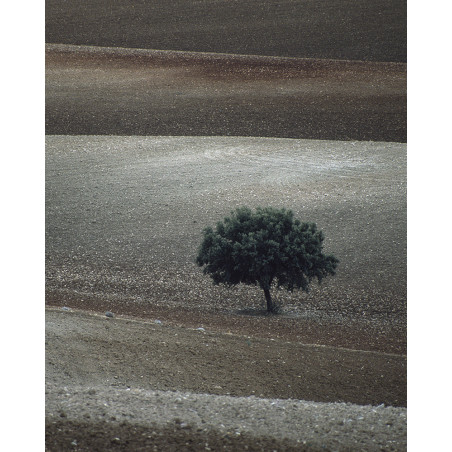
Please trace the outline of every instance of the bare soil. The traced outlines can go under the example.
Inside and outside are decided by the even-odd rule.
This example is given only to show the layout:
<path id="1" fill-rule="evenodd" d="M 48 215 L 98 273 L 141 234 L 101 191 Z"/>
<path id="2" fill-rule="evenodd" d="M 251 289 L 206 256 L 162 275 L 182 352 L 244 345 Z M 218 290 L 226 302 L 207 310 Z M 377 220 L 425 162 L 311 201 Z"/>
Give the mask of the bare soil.
<path id="1" fill-rule="evenodd" d="M 407 0 L 324 0 L 320 2 L 313 0 L 223 0 L 208 1 L 174 0 L 167 2 L 151 2 L 144 0 L 106 2 L 105 0 L 93 0 L 88 3 L 82 0 L 63 1 L 57 0 L 46 0 L 46 27 L 45 38 L 47 43 L 58 43 L 132 48 L 172 50 L 311 58 L 406 62 L 407 25 L 406 20 Z"/>
<path id="2" fill-rule="evenodd" d="M 51 450 L 160 450 L 198 450 L 202 449 L 259 450 L 405 450 L 406 444 L 406 144 L 394 143 L 353 142 L 229 137 L 152 137 L 50 136 L 46 137 L 46 300 L 51 310 L 46 313 L 47 447 Z M 273 291 L 283 313 L 278 316 L 263 315 L 264 295 L 255 287 L 216 288 L 194 263 L 203 227 L 220 219 L 240 204 L 285 206 L 293 209 L 297 217 L 316 222 L 326 235 L 326 249 L 341 259 L 338 274 L 307 294 Z M 255 410 L 268 401 L 269 407 L 260 426 L 253 423 Z M 300 411 L 282 418 L 278 406 L 286 412 L 294 402 Z M 112 311 L 116 317 L 108 319 L 104 312 Z M 228 425 L 226 419 L 233 418 L 237 425 Z"/>
<path id="3" fill-rule="evenodd" d="M 394 354 L 349 350 L 333 347 L 309 346 L 279 338 L 263 339 L 258 335 L 259 326 L 248 324 L 246 335 L 202 328 L 180 327 L 165 321 L 144 321 L 120 316 L 110 317 L 72 310 L 47 309 L 46 316 L 46 441 L 48 450 L 348 450 L 400 450 L 406 447 L 406 408 L 393 408 L 406 405 L 406 357 Z"/>
<path id="4" fill-rule="evenodd" d="M 46 44 L 46 134 L 94 135 L 213 136 L 239 136 L 309 138 L 331 140 L 361 140 L 406 142 L 407 134 L 406 64 L 249 56 L 72 46 L 68 45 Z"/>
<path id="5" fill-rule="evenodd" d="M 204 450 L 307 451 L 406 450 L 406 1 L 236 1 L 106 2 L 46 1 L 46 451 L 95 451 Z M 341 259 L 337 276 L 303 294 L 272 291 L 282 311 L 279 316 L 265 316 L 263 295 L 256 287 L 216 288 L 194 263 L 203 228 L 218 221 L 239 205 L 271 205 L 292 209 L 299 219 L 316 222 L 326 235 L 325 248 Z"/>

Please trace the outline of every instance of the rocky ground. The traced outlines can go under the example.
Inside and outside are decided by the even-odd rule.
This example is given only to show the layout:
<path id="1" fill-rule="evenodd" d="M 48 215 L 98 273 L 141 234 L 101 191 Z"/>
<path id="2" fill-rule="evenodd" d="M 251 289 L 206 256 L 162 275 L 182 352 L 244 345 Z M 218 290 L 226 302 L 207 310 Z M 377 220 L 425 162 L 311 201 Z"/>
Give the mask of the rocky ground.
<path id="1" fill-rule="evenodd" d="M 179 450 L 406 450 L 406 3 L 386 0 L 360 2 L 237 1 L 196 2 L 181 0 L 153 6 L 148 2 L 46 2 L 46 451 Z M 340 259 L 338 274 L 307 294 L 273 291 L 283 313 L 266 317 L 262 292 L 254 287 L 216 288 L 194 263 L 203 228 L 220 220 L 239 205 L 270 205 L 292 209 L 299 219 L 316 222 L 326 235 L 325 248 Z"/>
<path id="2" fill-rule="evenodd" d="M 55 308 L 46 313 L 47 443 L 50 450 L 107 448 L 113 446 L 123 450 L 157 447 L 198 450 L 203 447 L 260 450 L 314 450 L 323 446 L 331 450 L 352 450 L 362 441 L 366 450 L 405 448 L 406 385 L 406 213 L 405 198 L 406 144 L 253 138 L 48 136 L 46 151 L 47 305 Z M 298 217 L 315 221 L 325 231 L 327 248 L 341 259 L 338 275 L 306 294 L 274 291 L 283 312 L 280 316 L 264 316 L 262 291 L 252 287 L 216 288 L 193 262 L 203 227 L 223 217 L 236 206 L 245 203 L 252 206 L 267 204 L 291 207 Z M 265 423 L 275 423 L 272 431 L 254 424 L 251 415 L 236 425 L 242 441 L 223 420 L 228 409 L 250 413 L 261 403 L 286 407 L 294 402 L 302 414 L 309 407 L 310 414 L 284 418 L 289 430 L 282 429 L 278 410 L 266 412 Z M 142 403 L 133 402 L 123 416 L 112 411 L 131 402 L 132 389 L 143 398 Z M 198 404 L 206 404 L 206 415 L 191 418 Z M 349 423 L 375 416 L 375 423 L 354 425 L 351 432 Z M 174 402 L 179 398 L 184 401 L 180 414 L 174 417 Z M 336 429 L 338 416 L 346 423 Z M 161 411 L 154 411 L 157 396 Z M 114 313 L 114 318 L 105 317 L 106 310 Z"/>
<path id="3" fill-rule="evenodd" d="M 250 318 L 240 334 L 200 327 L 190 328 L 157 319 L 144 321 L 124 316 L 108 317 L 104 315 L 64 309 L 49 309 L 46 313 L 46 440 L 48 450 L 236 450 L 402 450 L 406 445 L 406 357 L 397 354 L 349 350 L 341 348 L 307 345 L 284 338 L 259 338 L 259 328 Z"/>

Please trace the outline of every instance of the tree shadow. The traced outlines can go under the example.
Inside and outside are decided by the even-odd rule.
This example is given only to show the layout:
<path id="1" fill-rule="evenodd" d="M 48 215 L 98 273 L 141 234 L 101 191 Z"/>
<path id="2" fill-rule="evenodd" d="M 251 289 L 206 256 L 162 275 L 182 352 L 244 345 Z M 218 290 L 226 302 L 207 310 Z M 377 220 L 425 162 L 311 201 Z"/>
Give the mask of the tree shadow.
<path id="1" fill-rule="evenodd" d="M 244 308 L 246 309 L 242 309 L 234 311 L 235 314 L 244 316 L 261 317 L 265 317 L 279 315 L 283 312 L 281 311 L 275 312 L 273 313 L 269 312 L 265 309 L 261 308 Z"/>

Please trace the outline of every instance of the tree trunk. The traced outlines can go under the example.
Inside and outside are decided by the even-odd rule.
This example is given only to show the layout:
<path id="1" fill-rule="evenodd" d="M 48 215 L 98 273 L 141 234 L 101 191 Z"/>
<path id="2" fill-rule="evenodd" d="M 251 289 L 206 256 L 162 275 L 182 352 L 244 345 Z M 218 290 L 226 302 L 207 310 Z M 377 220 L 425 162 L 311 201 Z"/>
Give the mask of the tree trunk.
<path id="1" fill-rule="evenodd" d="M 265 300 L 266 298 L 267 306 L 267 312 L 269 313 L 273 313 L 274 311 L 274 306 L 272 302 L 271 296 L 269 288 L 264 288 Z"/>

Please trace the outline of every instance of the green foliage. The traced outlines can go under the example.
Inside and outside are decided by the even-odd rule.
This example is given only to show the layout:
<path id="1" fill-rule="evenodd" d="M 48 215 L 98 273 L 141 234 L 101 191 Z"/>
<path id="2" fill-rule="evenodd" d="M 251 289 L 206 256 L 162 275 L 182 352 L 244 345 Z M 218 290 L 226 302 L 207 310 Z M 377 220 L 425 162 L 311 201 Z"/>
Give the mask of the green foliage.
<path id="1" fill-rule="evenodd" d="M 270 299 L 269 289 L 273 282 L 290 291 L 297 289 L 308 291 L 310 282 L 316 278 L 319 283 L 328 275 L 334 275 L 339 260 L 331 255 L 322 254 L 324 236 L 314 223 L 302 223 L 293 217 L 293 212 L 285 209 L 265 208 L 257 208 L 255 212 L 245 206 L 237 209 L 222 222 L 218 222 L 215 229 L 208 227 L 204 230 L 204 238 L 201 244 L 196 261 L 199 266 L 204 266 L 203 272 L 211 276 L 215 284 L 235 285 L 241 283 L 252 285 L 258 285 L 264 290 L 269 311 L 275 310 Z"/>

